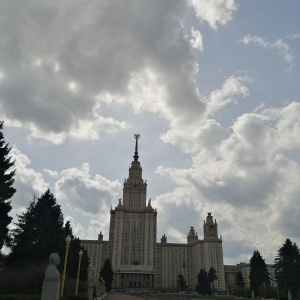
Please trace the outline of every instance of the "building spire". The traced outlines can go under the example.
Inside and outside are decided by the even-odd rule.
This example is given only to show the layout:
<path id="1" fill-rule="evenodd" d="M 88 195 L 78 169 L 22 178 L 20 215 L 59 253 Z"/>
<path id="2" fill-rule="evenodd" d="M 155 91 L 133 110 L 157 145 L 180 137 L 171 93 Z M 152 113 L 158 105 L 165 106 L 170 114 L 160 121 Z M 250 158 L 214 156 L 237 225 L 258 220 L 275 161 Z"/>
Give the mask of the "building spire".
<path id="1" fill-rule="evenodd" d="M 139 156 L 138 155 L 138 139 L 140 138 L 140 134 L 136 133 L 135 135 L 134 133 L 134 138 L 136 139 L 135 150 L 133 158 L 134 158 L 134 161 L 138 161 Z"/>

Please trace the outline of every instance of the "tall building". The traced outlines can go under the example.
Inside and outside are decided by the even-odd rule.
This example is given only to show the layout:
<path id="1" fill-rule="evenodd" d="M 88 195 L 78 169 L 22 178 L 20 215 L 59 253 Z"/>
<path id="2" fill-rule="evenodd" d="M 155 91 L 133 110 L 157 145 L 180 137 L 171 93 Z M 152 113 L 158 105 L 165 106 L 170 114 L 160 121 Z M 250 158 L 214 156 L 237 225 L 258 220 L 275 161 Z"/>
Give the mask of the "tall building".
<path id="1" fill-rule="evenodd" d="M 167 238 L 164 234 L 158 244 L 156 240 L 157 230 L 157 211 L 151 206 L 151 199 L 147 200 L 147 184 L 142 175 L 142 168 L 139 161 L 138 146 L 139 134 L 135 134 L 135 149 L 128 176 L 123 185 L 123 199 L 119 199 L 118 205 L 110 211 L 109 241 L 104 241 L 101 231 L 97 240 L 82 240 L 81 244 L 86 247 L 91 262 L 95 269 L 95 275 L 99 272 L 106 258 L 110 257 L 115 274 L 114 279 L 114 286 L 118 288 L 177 288 L 177 279 L 179 272 L 183 275 L 188 286 L 192 289 L 196 286 L 199 270 L 204 267 L 207 272 L 212 266 L 217 272 L 218 279 L 214 284 L 214 289 L 224 291 L 225 287 L 222 241 L 218 234 L 218 225 L 209 212 L 203 226 L 204 239 L 200 240 L 193 226 L 187 234 L 187 243 L 168 243 Z"/>

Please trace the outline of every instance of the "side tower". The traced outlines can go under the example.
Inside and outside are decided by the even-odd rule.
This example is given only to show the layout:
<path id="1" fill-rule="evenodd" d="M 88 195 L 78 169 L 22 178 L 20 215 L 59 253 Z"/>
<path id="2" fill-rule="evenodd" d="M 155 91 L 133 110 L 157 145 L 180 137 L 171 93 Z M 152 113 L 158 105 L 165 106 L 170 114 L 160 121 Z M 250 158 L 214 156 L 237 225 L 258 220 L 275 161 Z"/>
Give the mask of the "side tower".
<path id="1" fill-rule="evenodd" d="M 124 181 L 123 190 L 123 204 L 120 198 L 119 203 L 111 213 L 109 237 L 110 250 L 110 254 L 115 274 L 114 282 L 116 287 L 135 288 L 153 288 L 155 285 L 155 264 L 156 242 L 157 211 L 151 207 L 151 199 L 146 200 L 147 194 L 147 183 L 142 177 L 142 169 L 140 165 L 138 153 L 138 144 L 139 134 L 135 134 L 135 150 L 132 163 L 129 169 L 129 177 Z"/>

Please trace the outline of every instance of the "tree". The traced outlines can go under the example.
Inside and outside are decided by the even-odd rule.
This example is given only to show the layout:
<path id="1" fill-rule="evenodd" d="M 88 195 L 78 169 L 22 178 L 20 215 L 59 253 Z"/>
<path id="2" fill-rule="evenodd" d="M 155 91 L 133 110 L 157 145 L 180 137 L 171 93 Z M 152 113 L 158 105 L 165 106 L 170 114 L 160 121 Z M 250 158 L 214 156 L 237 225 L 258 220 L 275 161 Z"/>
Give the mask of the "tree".
<path id="1" fill-rule="evenodd" d="M 186 287 L 186 282 L 184 277 L 180 272 L 178 275 L 177 284 L 178 288 L 179 286 L 179 290 L 180 292 L 184 291 L 184 290 L 187 286 Z"/>
<path id="2" fill-rule="evenodd" d="M 81 247 L 79 238 L 72 236 L 74 235 L 69 235 L 72 237 L 72 242 L 71 240 L 68 256 L 68 263 L 66 271 L 68 277 L 71 278 L 76 279 L 77 277 L 79 258 L 79 252 L 81 251 L 83 252 L 81 260 L 80 274 L 79 278 L 83 281 L 87 281 L 88 277 L 88 273 L 89 261 L 87 250 L 82 246 Z"/>
<path id="3" fill-rule="evenodd" d="M 236 278 L 235 283 L 238 287 L 240 287 L 244 286 L 245 283 L 244 280 L 243 276 L 240 270 L 237 274 Z"/>
<path id="4" fill-rule="evenodd" d="M 207 279 L 209 286 L 209 288 L 208 293 L 209 291 L 212 292 L 211 289 L 212 287 L 213 289 L 213 285 L 214 281 L 218 279 L 216 270 L 212 267 L 211 266 L 207 275 Z"/>
<path id="5" fill-rule="evenodd" d="M 51 192 L 48 190 L 37 199 L 34 197 L 33 201 L 31 201 L 26 212 L 18 216 L 17 228 L 13 232 L 13 239 L 11 245 L 12 250 L 8 258 L 8 266 L 21 268 L 25 266 L 47 262 L 50 254 L 56 252 L 62 257 L 65 250 L 65 237 L 63 227 L 63 220 L 60 206 L 56 203 L 56 199 Z"/>
<path id="6" fill-rule="evenodd" d="M 235 281 L 236 287 L 239 288 L 244 286 L 245 284 L 243 276 L 241 272 L 242 271 L 238 271 Z M 238 288 L 237 290 L 237 295 L 238 293 Z"/>
<path id="7" fill-rule="evenodd" d="M 3 130 L 3 120 L 0 124 L 0 252 L 5 242 L 6 243 L 10 243 L 10 238 L 8 226 L 11 222 L 12 218 L 8 214 L 12 208 L 10 200 L 14 194 L 15 194 L 16 190 L 13 186 L 14 181 L 15 169 L 13 169 L 14 165 L 14 161 L 11 160 L 11 156 L 9 156 L 11 149 L 5 141 L 2 130 Z"/>
<path id="8" fill-rule="evenodd" d="M 111 262 L 109 258 L 107 258 L 104 263 L 103 267 L 101 269 L 99 274 L 101 278 L 102 277 L 105 282 L 106 292 L 110 292 L 112 287 L 113 280 L 114 274 Z"/>
<path id="9" fill-rule="evenodd" d="M 250 282 L 250 287 L 254 292 L 257 296 L 259 287 L 263 284 L 269 284 L 270 282 L 269 275 L 265 262 L 258 251 L 256 249 L 253 254 L 252 258 L 250 260 L 250 272 L 249 276 Z"/>
<path id="10" fill-rule="evenodd" d="M 208 275 L 205 269 L 201 268 L 197 277 L 198 281 L 198 293 L 203 295 L 206 296 L 206 294 L 210 294 L 210 285 L 208 279 Z"/>
<path id="11" fill-rule="evenodd" d="M 284 289 L 287 293 L 289 289 L 294 297 L 298 289 L 300 289 L 300 252 L 298 246 L 289 239 L 287 238 L 283 246 L 279 248 L 275 261 L 274 267 L 275 269 L 275 278 L 277 283 L 279 287 Z"/>

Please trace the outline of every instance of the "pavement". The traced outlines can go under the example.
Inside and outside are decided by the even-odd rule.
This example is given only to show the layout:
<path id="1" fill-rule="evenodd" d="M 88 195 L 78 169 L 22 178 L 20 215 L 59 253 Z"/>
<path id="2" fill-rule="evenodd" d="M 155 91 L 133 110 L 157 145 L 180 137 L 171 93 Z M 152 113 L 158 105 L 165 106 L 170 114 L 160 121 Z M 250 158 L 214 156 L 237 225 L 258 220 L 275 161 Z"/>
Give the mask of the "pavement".
<path id="1" fill-rule="evenodd" d="M 140 300 L 145 298 L 142 298 L 130 295 L 124 294 L 111 294 L 105 299 L 108 300 Z"/>

